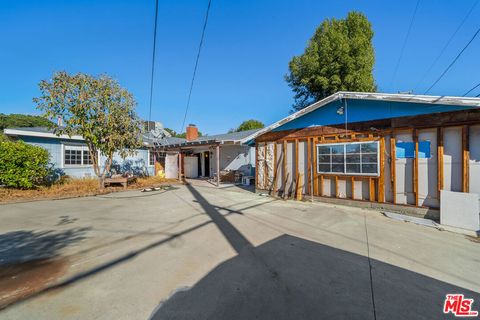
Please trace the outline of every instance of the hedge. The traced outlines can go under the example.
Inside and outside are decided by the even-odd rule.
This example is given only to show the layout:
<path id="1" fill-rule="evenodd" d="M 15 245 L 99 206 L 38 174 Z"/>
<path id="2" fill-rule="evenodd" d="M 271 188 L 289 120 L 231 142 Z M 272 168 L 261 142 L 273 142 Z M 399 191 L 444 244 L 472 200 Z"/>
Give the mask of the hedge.
<path id="1" fill-rule="evenodd" d="M 46 177 L 49 173 L 49 155 L 48 151 L 40 147 L 27 144 L 21 141 L 16 142 L 10 141 L 0 141 L 0 183 L 9 187 L 22 188 L 33 188 L 45 182 Z"/>

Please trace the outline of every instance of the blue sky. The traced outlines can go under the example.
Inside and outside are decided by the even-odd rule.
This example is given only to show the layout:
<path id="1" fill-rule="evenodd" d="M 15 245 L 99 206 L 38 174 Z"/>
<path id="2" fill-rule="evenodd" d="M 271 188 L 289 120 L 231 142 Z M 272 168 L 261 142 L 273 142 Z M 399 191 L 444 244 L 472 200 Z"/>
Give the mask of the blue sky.
<path id="1" fill-rule="evenodd" d="M 269 124 L 287 115 L 293 102 L 293 94 L 283 79 L 292 56 L 301 54 L 308 40 L 322 20 L 332 17 L 343 18 L 351 9 L 366 13 L 373 26 L 376 61 L 374 72 L 379 92 L 413 91 L 422 94 L 466 43 L 479 26 L 480 3 L 475 9 L 435 67 L 422 84 L 417 83 L 472 5 L 477 0 L 448 1 L 420 0 L 417 16 L 393 85 L 392 75 L 417 0 L 397 1 L 362 1 L 254 0 L 212 0 L 210 16 L 187 121 L 196 124 L 202 132 L 210 134 L 221 133 L 237 126 L 243 120 L 254 118 Z M 0 4 L 0 112 L 37 114 L 31 99 L 39 94 L 38 82 L 51 76 L 54 71 L 83 72 L 94 74 L 107 73 L 115 78 L 135 95 L 138 103 L 137 112 L 143 118 L 148 118 L 148 110 L 154 7 L 154 0 L 37 1 L 2 0 Z M 181 126 L 206 7 L 208 0 L 160 0 L 155 83 L 152 117 L 177 131 Z M 442 95 L 462 95 L 480 81 L 480 36 L 472 44 L 446 76 L 430 93 Z M 471 93 L 479 94 L 480 89 Z"/>

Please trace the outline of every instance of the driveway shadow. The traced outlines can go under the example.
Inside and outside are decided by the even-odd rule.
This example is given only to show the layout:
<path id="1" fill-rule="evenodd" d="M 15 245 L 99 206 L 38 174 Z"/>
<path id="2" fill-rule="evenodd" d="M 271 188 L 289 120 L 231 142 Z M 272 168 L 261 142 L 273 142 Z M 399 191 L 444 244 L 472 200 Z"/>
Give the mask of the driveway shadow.
<path id="1" fill-rule="evenodd" d="M 367 257 L 334 248 L 288 235 L 284 235 L 254 248 L 245 248 L 236 256 L 218 266 L 191 288 L 177 292 L 158 307 L 151 319 L 333 319 L 402 319 L 436 319 L 451 318 L 442 314 L 443 302 L 447 293 L 463 293 L 466 297 L 476 299 L 475 308 L 479 309 L 480 294 L 458 287 L 379 261 L 371 260 L 375 307 L 372 302 L 371 287 Z"/>

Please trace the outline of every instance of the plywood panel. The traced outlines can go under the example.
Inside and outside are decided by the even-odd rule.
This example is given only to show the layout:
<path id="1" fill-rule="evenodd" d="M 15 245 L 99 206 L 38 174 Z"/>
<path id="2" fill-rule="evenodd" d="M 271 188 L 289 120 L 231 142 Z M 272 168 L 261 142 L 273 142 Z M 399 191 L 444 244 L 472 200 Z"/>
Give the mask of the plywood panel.
<path id="1" fill-rule="evenodd" d="M 305 141 L 299 141 L 298 144 L 298 149 L 299 153 L 298 160 L 299 161 L 298 166 L 299 175 L 303 176 L 302 177 L 302 184 L 301 188 L 303 193 L 306 194 L 308 185 L 307 186 L 308 174 L 307 147 L 307 142 Z"/>
<path id="2" fill-rule="evenodd" d="M 362 179 L 361 182 L 361 199 L 364 200 L 369 200 L 370 198 L 370 194 L 369 189 L 370 191 L 369 179 Z"/>
<path id="3" fill-rule="evenodd" d="M 391 162 L 393 161 L 391 155 L 391 145 L 390 136 L 388 135 L 386 136 L 385 137 L 385 160 L 384 175 L 385 179 L 384 183 L 385 187 L 385 201 L 388 202 L 393 202 L 393 194 L 391 180 Z"/>
<path id="4" fill-rule="evenodd" d="M 321 188 L 323 191 L 323 196 L 334 197 L 335 195 L 335 183 L 334 179 L 330 178 L 324 178 L 323 181 L 323 188 Z"/>
<path id="5" fill-rule="evenodd" d="M 258 189 L 262 189 L 262 190 L 266 188 L 265 181 L 265 168 L 266 170 L 265 163 L 265 153 L 266 149 L 265 144 L 262 143 L 257 146 L 257 168 L 256 166 L 257 179 L 256 184 Z"/>
<path id="6" fill-rule="evenodd" d="M 419 206 L 439 207 L 439 201 L 437 187 L 437 135 L 437 129 L 428 129 L 426 130 L 418 130 L 418 139 L 419 143 L 426 142 L 430 142 L 430 153 L 426 158 L 418 157 L 418 190 Z"/>
<path id="7" fill-rule="evenodd" d="M 415 196 L 413 192 L 413 158 L 402 158 L 400 159 L 395 159 L 395 163 L 396 179 L 395 183 L 396 189 L 396 203 L 401 204 L 415 204 Z M 396 142 L 413 142 L 412 132 L 401 132 L 396 134 Z"/>
<path id="8" fill-rule="evenodd" d="M 286 151 L 287 149 L 286 160 L 286 191 L 288 195 L 289 195 L 293 194 L 295 187 L 295 151 L 295 146 L 294 142 L 287 142 Z"/>
<path id="9" fill-rule="evenodd" d="M 266 189 L 270 189 L 273 188 L 274 172 L 274 143 L 270 142 L 266 144 L 266 154 L 265 159 L 266 173 L 267 177 L 266 178 Z"/>
<path id="10" fill-rule="evenodd" d="M 276 161 L 277 159 L 276 168 L 276 174 L 277 174 L 276 178 L 276 182 L 277 190 L 283 191 L 284 189 L 284 185 L 283 164 L 284 160 L 283 149 L 283 144 L 281 143 L 277 143 L 277 156 Z"/>
<path id="11" fill-rule="evenodd" d="M 469 193 L 476 193 L 480 195 L 480 125 L 475 126 L 470 126 L 469 131 L 469 145 L 470 149 L 469 160 Z"/>
<path id="12" fill-rule="evenodd" d="M 351 186 L 350 179 L 339 179 L 338 182 L 338 196 L 341 198 L 351 198 Z"/>
<path id="13" fill-rule="evenodd" d="M 462 157 L 463 153 L 462 146 L 462 127 L 449 127 L 444 129 L 444 190 L 462 192 Z"/>
<path id="14" fill-rule="evenodd" d="M 355 190 L 354 199 L 359 200 L 363 200 L 363 179 L 356 179 L 354 182 L 354 186 Z"/>

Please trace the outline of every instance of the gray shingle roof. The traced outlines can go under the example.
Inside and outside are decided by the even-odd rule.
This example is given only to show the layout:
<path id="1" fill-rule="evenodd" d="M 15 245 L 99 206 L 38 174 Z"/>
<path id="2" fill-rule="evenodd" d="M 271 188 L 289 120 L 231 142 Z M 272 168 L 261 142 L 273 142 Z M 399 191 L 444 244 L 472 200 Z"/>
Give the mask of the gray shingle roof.
<path id="1" fill-rule="evenodd" d="M 173 143 L 166 144 L 162 144 L 163 146 L 168 147 L 180 146 L 197 145 L 202 145 L 214 143 L 241 143 L 245 139 L 256 133 L 259 129 L 249 130 L 245 131 L 228 133 L 222 134 L 203 136 L 195 140 L 189 141 L 182 139 L 184 141 L 178 142 L 170 141 Z"/>

